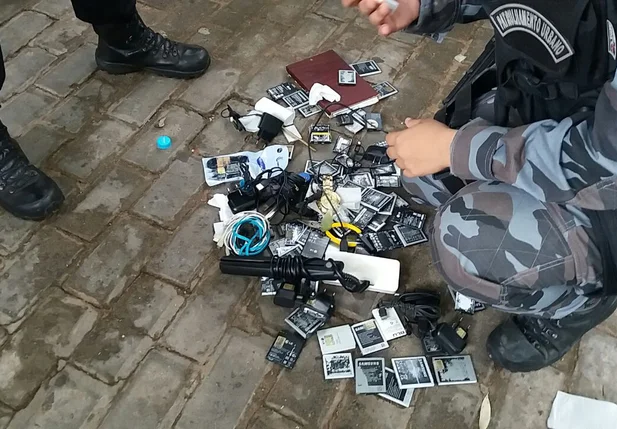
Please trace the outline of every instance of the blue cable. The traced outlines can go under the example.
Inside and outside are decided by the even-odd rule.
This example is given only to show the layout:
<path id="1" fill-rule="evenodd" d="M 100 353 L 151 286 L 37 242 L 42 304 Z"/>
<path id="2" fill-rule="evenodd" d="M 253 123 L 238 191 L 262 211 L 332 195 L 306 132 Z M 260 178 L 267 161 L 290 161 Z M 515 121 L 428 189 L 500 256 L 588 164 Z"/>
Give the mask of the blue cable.
<path id="1" fill-rule="evenodd" d="M 232 238 L 231 242 L 235 253 L 240 256 L 255 256 L 264 251 L 270 241 L 270 232 L 267 228 L 263 220 L 255 216 L 249 216 L 235 224 L 232 230 Z M 238 232 L 240 228 L 247 224 L 254 227 L 256 231 L 252 237 L 246 237 Z M 239 246 L 239 240 L 242 244 Z"/>

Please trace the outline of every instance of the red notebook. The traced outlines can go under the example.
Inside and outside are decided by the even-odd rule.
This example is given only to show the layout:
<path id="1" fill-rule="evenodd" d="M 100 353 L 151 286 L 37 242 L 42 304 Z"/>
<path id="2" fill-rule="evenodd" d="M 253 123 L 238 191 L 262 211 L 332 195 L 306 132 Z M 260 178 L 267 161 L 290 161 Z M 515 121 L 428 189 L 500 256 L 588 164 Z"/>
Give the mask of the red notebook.
<path id="1" fill-rule="evenodd" d="M 367 81 L 357 75 L 356 85 L 339 85 L 338 80 L 339 70 L 354 70 L 335 51 L 330 50 L 313 57 L 291 64 L 286 67 L 287 72 L 296 83 L 308 92 L 315 83 L 318 83 L 329 86 L 341 96 L 341 103 L 354 109 L 368 107 L 378 102 L 378 94 Z M 326 109 L 326 113 L 331 117 L 339 115 L 348 111 L 348 108 L 338 105 L 332 105 Z M 328 106 L 329 102 L 324 100 L 319 103 L 322 107 Z"/>

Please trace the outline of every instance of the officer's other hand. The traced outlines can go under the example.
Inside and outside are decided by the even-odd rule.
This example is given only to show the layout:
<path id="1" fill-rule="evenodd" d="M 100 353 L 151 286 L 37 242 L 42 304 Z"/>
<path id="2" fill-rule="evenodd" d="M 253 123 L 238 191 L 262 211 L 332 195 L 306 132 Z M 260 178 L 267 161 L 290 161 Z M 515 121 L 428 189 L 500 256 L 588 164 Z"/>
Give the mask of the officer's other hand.
<path id="1" fill-rule="evenodd" d="M 394 160 L 405 176 L 410 177 L 417 177 L 437 173 L 450 167 L 450 153 L 452 142 L 456 134 L 456 130 L 452 130 L 445 125 L 432 119 L 408 119 L 405 120 L 406 130 L 388 133 L 386 139 L 388 146 L 387 153 L 390 159 Z"/>
<path id="2" fill-rule="evenodd" d="M 420 0 L 398 0 L 399 6 L 393 13 L 390 8 L 384 0 L 342 0 L 344 7 L 353 7 L 357 6 L 360 12 L 368 17 L 370 22 L 377 27 L 380 35 L 386 36 L 406 28 L 419 17 Z"/>

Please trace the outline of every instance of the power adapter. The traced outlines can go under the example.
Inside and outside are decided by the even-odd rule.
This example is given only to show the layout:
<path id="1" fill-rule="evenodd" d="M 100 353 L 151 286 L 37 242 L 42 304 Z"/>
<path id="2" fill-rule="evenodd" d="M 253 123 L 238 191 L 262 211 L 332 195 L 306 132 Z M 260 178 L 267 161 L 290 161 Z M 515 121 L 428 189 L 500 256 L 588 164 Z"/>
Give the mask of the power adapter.
<path id="1" fill-rule="evenodd" d="M 467 345 L 468 329 L 466 330 L 459 325 L 462 320 L 452 325 L 445 323 L 438 324 L 432 335 L 438 346 L 444 351 L 450 355 L 456 355 L 462 352 Z"/>
<path id="2" fill-rule="evenodd" d="M 281 132 L 283 125 L 283 121 L 265 112 L 262 115 L 258 128 L 257 136 L 262 140 L 270 144 L 276 136 Z"/>

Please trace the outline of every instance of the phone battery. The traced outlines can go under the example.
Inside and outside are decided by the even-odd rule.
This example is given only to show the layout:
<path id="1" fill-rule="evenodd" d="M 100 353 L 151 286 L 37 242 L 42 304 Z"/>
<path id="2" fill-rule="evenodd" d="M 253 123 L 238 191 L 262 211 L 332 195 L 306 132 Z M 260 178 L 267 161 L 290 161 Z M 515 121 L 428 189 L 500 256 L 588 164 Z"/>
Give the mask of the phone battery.
<path id="1" fill-rule="evenodd" d="M 405 225 L 395 225 L 394 229 L 404 247 L 410 246 L 423 243 L 428 241 L 428 239 L 422 230 L 418 229 Z"/>
<path id="2" fill-rule="evenodd" d="M 330 129 L 330 125 L 314 125 L 311 130 L 310 137 L 310 142 L 320 144 L 327 144 L 332 142 L 332 138 Z"/>
<path id="3" fill-rule="evenodd" d="M 267 360 L 283 366 L 291 370 L 295 365 L 306 341 L 299 335 L 288 330 L 284 330 L 279 332 L 274 342 L 266 355 Z"/>
<path id="4" fill-rule="evenodd" d="M 404 247 L 404 246 L 397 234 L 394 230 L 390 229 L 383 231 L 375 232 L 364 234 L 365 239 L 369 241 L 373 247 L 377 252 L 383 252 L 392 250 Z"/>
<path id="5" fill-rule="evenodd" d="M 418 213 L 408 209 L 403 209 L 401 210 L 395 211 L 392 220 L 395 223 L 409 226 L 417 229 L 422 230 L 426 219 L 426 214 Z"/>

